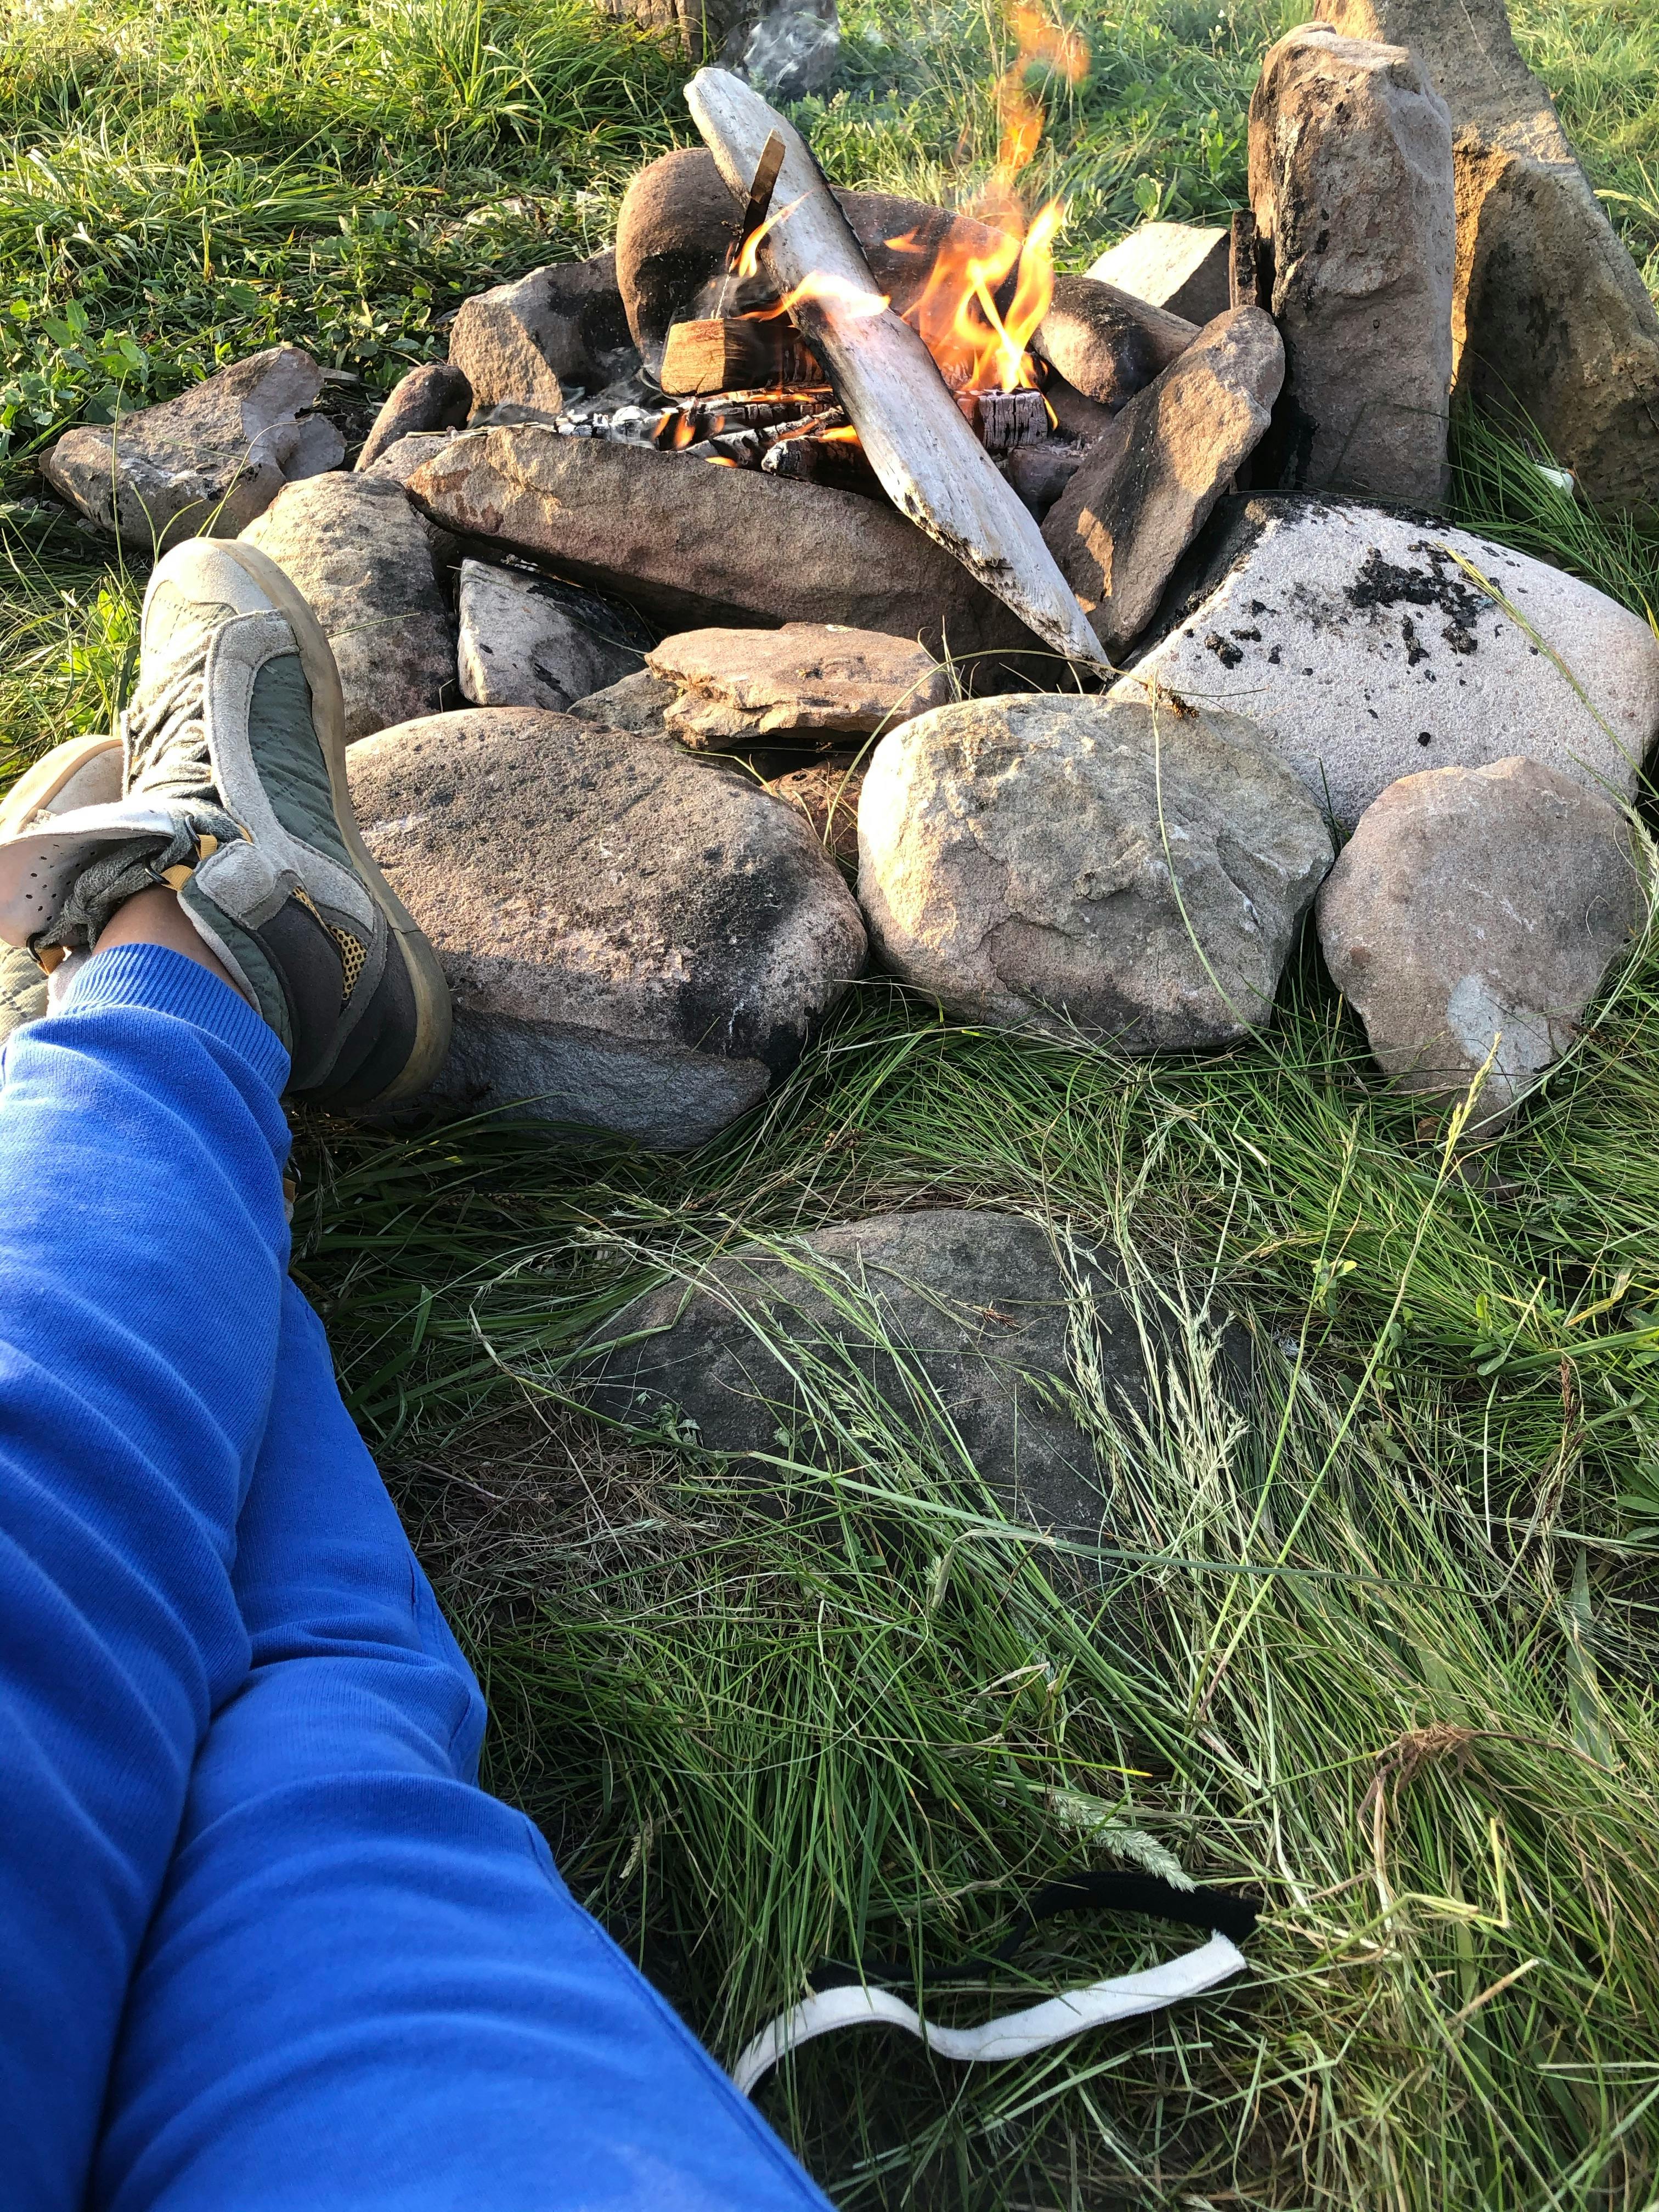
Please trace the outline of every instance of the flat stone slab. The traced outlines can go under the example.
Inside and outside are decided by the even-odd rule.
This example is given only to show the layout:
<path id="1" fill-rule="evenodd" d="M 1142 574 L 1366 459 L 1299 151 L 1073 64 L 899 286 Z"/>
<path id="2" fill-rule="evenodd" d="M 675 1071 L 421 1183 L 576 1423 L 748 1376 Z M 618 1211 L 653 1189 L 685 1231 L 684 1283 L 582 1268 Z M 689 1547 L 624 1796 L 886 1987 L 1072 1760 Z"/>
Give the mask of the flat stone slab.
<path id="1" fill-rule="evenodd" d="M 860 895 L 880 961 L 963 1018 L 1110 1042 L 1124 1052 L 1208 1050 L 1239 1041 L 1267 1021 L 1297 926 L 1332 860 L 1332 841 L 1317 808 L 1240 717 L 1124 700 L 1025 695 L 949 705 L 901 726 L 877 745 L 860 799 Z"/>
<path id="2" fill-rule="evenodd" d="M 791 621 L 834 622 L 916 641 L 937 654 L 946 635 L 957 653 L 1032 644 L 1030 633 L 951 556 L 890 507 L 856 495 L 616 442 L 568 437 L 538 424 L 464 434 L 410 477 L 408 490 L 434 521 L 465 538 L 486 539 L 541 562 L 574 581 L 628 599 L 675 629 L 732 625 L 769 628 Z"/>
<path id="3" fill-rule="evenodd" d="M 1406 777 L 1389 786 L 1364 812 L 1319 896 L 1320 942 L 1333 978 L 1361 1016 L 1376 1059 L 1399 1089 L 1431 1096 L 1463 1092 L 1491 1058 L 1469 1127 L 1490 1134 L 1571 1043 L 1583 1015 L 1644 919 L 1648 899 L 1628 820 L 1621 809 L 1556 770 L 1518 757 L 1474 769 L 1454 767 Z"/>
<path id="4" fill-rule="evenodd" d="M 434 1096 L 465 1110 L 521 1103 L 527 1113 L 678 1150 L 702 1143 L 762 1098 L 865 965 L 866 935 L 852 895 L 799 814 L 741 772 L 695 758 L 676 745 L 529 708 L 473 708 L 414 721 L 353 746 L 349 759 L 353 802 L 371 851 L 434 946 L 454 997 L 454 1044 Z"/>
<path id="5" fill-rule="evenodd" d="M 122 416 L 111 426 L 81 426 L 64 434 L 46 457 L 43 471 L 56 490 L 97 526 L 145 554 L 195 535 L 234 537 L 269 507 L 286 484 L 337 468 L 344 456 L 344 442 L 335 425 L 310 413 L 320 396 L 324 377 L 317 363 L 298 348 L 281 345 L 233 364 L 173 399 Z"/>
<path id="6" fill-rule="evenodd" d="M 1346 829 L 1399 776 L 1443 765 L 1480 766 L 1522 752 L 1587 784 L 1628 797 L 1659 726 L 1659 641 L 1641 617 L 1565 572 L 1468 533 L 1355 503 L 1292 495 L 1224 501 L 1158 619 L 1161 636 L 1112 695 L 1144 697 L 1146 678 L 1196 703 L 1249 715 L 1265 743 Z M 1507 612 L 1459 562 L 1460 555 L 1515 608 Z"/>
<path id="7" fill-rule="evenodd" d="M 1285 352 L 1273 319 L 1259 308 L 1243 305 L 1215 319 L 1150 386 L 1127 403 L 1108 432 L 1088 448 L 1043 522 L 1043 538 L 1109 653 L 1121 654 L 1152 618 L 1175 568 L 1224 490 L 1266 434 L 1284 379 Z"/>
<path id="8" fill-rule="evenodd" d="M 371 472 L 333 473 L 289 487 L 242 535 L 284 568 L 307 599 L 328 636 L 341 674 L 348 742 L 453 703 L 458 690 L 454 625 L 438 574 L 441 550 L 436 534 L 394 480 Z"/>
<path id="9" fill-rule="evenodd" d="M 661 641 L 646 657 L 650 672 L 675 684 L 678 694 L 665 717 L 669 732 L 694 745 L 794 729 L 866 733 L 943 702 L 951 696 L 950 675 L 922 647 L 883 633 L 822 623 L 791 623 L 776 630 L 708 629 L 678 634 Z"/>

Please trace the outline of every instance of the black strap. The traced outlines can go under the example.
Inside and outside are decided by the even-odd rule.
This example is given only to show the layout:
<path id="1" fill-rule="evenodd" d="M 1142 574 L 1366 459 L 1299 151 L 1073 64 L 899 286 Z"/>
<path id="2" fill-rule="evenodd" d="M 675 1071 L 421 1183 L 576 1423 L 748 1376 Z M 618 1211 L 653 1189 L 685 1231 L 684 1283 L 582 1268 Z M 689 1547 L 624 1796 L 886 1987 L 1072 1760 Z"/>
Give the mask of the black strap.
<path id="1" fill-rule="evenodd" d="M 1246 1894 L 1204 1887 L 1180 1887 L 1159 1876 L 1135 1870 L 1091 1870 L 1062 1877 L 1037 1888 L 1021 1908 L 1011 1933 L 994 1952 L 925 1971 L 929 1987 L 985 1978 L 998 1965 L 1010 1963 L 1037 1923 L 1069 1911 L 1085 1910 L 1138 1913 L 1222 1934 L 1240 1943 L 1255 1930 L 1261 1907 Z M 890 1959 L 864 1961 L 861 1972 L 832 1960 L 821 1965 L 808 1977 L 811 1989 L 819 1991 L 864 1983 L 914 1985 L 919 1978 L 911 1961 Z"/>

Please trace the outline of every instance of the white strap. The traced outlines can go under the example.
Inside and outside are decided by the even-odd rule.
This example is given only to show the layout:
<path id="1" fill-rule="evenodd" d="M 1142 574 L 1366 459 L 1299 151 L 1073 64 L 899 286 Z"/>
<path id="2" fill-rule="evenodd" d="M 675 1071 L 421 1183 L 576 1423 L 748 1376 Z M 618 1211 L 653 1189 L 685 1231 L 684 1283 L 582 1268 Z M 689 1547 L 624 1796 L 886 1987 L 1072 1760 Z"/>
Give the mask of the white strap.
<path id="1" fill-rule="evenodd" d="M 929 2026 L 909 2004 L 886 1991 L 854 1985 L 816 1994 L 774 2020 L 744 2050 L 732 2072 L 738 2091 L 746 2095 L 785 2053 L 832 2030 L 875 2021 L 900 2026 L 942 2056 L 958 2061 L 1002 2061 L 1027 2055 L 1094 2027 L 1143 2014 L 1207 1990 L 1245 1968 L 1248 1960 L 1230 1939 L 1218 1933 L 1201 1947 L 1148 1971 L 1100 1981 L 967 2030 Z"/>

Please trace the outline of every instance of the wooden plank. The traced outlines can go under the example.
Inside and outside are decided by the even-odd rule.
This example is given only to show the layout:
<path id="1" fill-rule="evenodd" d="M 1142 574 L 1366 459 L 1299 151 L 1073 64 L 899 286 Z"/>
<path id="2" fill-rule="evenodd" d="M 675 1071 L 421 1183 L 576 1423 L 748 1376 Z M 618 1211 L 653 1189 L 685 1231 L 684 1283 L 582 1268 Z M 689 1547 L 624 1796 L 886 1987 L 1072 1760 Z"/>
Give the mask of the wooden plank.
<path id="1" fill-rule="evenodd" d="M 899 511 L 947 550 L 1052 648 L 1071 659 L 1102 663 L 1104 653 L 1042 538 L 1037 525 L 980 444 L 918 335 L 883 303 L 853 233 L 801 136 L 744 82 L 728 71 L 705 68 L 693 77 L 685 94 L 694 118 L 733 194 L 744 198 L 770 135 L 781 134 L 786 151 L 757 255 L 781 297 L 799 293 L 790 311 L 856 428 L 874 472 Z"/>

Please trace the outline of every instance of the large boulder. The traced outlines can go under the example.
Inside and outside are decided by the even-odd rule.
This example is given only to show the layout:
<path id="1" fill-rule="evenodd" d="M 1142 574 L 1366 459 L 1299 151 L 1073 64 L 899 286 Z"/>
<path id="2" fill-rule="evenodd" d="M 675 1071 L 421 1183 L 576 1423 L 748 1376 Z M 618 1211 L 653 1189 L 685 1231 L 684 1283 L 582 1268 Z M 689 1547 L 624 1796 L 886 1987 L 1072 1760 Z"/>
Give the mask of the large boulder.
<path id="1" fill-rule="evenodd" d="M 682 633 L 661 641 L 646 657 L 649 672 L 675 684 L 678 695 L 665 714 L 666 729 L 684 742 L 698 747 L 794 731 L 865 734 L 941 703 L 951 696 L 951 674 L 920 647 L 887 635 L 830 623 L 792 623 L 777 630 L 711 629 Z"/>
<path id="2" fill-rule="evenodd" d="M 1417 59 L 1403 47 L 1340 37 L 1326 24 L 1304 24 L 1269 50 L 1250 106 L 1249 186 L 1259 238 L 1272 260 L 1272 311 L 1285 339 L 1289 384 L 1274 438 L 1258 462 L 1257 482 L 1297 488 L 1343 489 L 1388 500 L 1437 506 L 1447 492 L 1447 419 L 1452 365 L 1450 325 L 1455 221 L 1449 113 Z"/>
<path id="3" fill-rule="evenodd" d="M 583 262 L 550 265 L 466 300 L 457 315 L 450 337 L 450 362 L 468 379 L 477 410 L 514 402 L 557 413 L 574 392 L 600 389 L 624 374 L 632 361 L 630 336 L 617 278 L 617 255 L 608 251 Z"/>
<path id="4" fill-rule="evenodd" d="M 1085 451 L 1044 520 L 1043 537 L 1109 654 L 1120 653 L 1151 620 L 1177 562 L 1266 432 L 1284 378 L 1284 349 L 1270 316 L 1247 305 L 1222 313 L 1115 418 L 1109 431 Z"/>
<path id="5" fill-rule="evenodd" d="M 353 465 L 360 471 L 369 471 L 391 448 L 406 437 L 434 434 L 464 424 L 471 410 L 474 395 L 469 380 L 459 368 L 450 362 L 429 362 L 410 371 L 392 388 L 377 416 Z"/>
<path id="6" fill-rule="evenodd" d="M 349 758 L 353 803 L 372 853 L 437 951 L 453 996 L 455 1038 L 436 1095 L 465 1109 L 523 1103 L 531 1115 L 618 1133 L 667 1151 L 698 1145 L 760 1099 L 865 964 L 866 936 L 852 896 L 799 815 L 741 772 L 695 759 L 674 745 L 530 708 L 474 708 L 415 721 L 353 747 Z"/>
<path id="7" fill-rule="evenodd" d="M 555 580 L 468 559 L 462 563 L 458 598 L 459 668 L 462 695 L 477 706 L 532 706 L 556 712 L 641 670 L 642 648 L 619 634 L 623 626 L 606 618 L 608 611 L 591 595 Z"/>
<path id="8" fill-rule="evenodd" d="M 1453 767 L 1406 777 L 1389 786 L 1364 812 L 1320 895 L 1320 942 L 1333 977 L 1362 1018 L 1374 1055 L 1399 1089 L 1431 1095 L 1463 1092 L 1491 1058 L 1470 1126 L 1490 1133 L 1571 1042 L 1582 1016 L 1647 912 L 1642 868 L 1627 817 L 1602 796 L 1538 762 L 1516 757 L 1474 769 Z"/>
<path id="9" fill-rule="evenodd" d="M 834 622 L 917 641 L 938 654 L 946 637 L 956 653 L 1031 643 L 1018 622 L 950 555 L 893 509 L 861 495 L 627 444 L 566 437 L 538 425 L 471 432 L 453 441 L 409 479 L 409 492 L 437 524 L 463 537 L 488 538 L 592 588 L 630 600 L 669 628 L 771 627 L 792 621 Z"/>
<path id="10" fill-rule="evenodd" d="M 285 485 L 340 466 L 345 442 L 333 423 L 310 413 L 320 396 L 324 374 L 315 362 L 297 348 L 280 345 L 232 365 L 173 400 L 119 416 L 111 426 L 82 426 L 65 433 L 45 458 L 44 473 L 57 491 L 96 525 L 144 554 L 195 535 L 234 537 L 270 506 Z"/>
<path id="11" fill-rule="evenodd" d="M 1230 284 L 1230 232 L 1226 227 L 1196 226 L 1176 222 L 1145 222 L 1096 259 L 1085 274 L 1200 327 L 1231 306 Z"/>
<path id="12" fill-rule="evenodd" d="M 1349 36 L 1388 40 L 1411 47 L 1450 110 L 1454 132 L 1457 240 L 1452 321 L 1456 398 L 1472 400 L 1538 433 L 1598 507 L 1659 516 L 1659 319 L 1643 280 L 1575 158 L 1548 96 L 1517 52 L 1502 0 L 1317 0 L 1317 12 Z"/>
<path id="13" fill-rule="evenodd" d="M 242 533 L 247 542 L 276 560 L 300 588 L 327 635 L 341 676 L 348 743 L 453 703 L 458 690 L 455 629 L 439 577 L 442 546 L 398 483 L 385 476 L 350 473 L 315 477 L 283 490 L 272 507 Z"/>
<path id="14" fill-rule="evenodd" d="M 1224 501 L 1158 616 L 1160 638 L 1116 691 L 1142 696 L 1146 678 L 1181 696 L 1249 714 L 1262 741 L 1297 772 L 1310 793 L 1346 828 L 1397 777 L 1438 765 L 1480 766 L 1521 751 L 1582 781 L 1628 793 L 1659 726 L 1659 642 L 1642 618 L 1564 572 L 1471 534 L 1352 503 L 1288 495 Z M 1486 578 L 1508 608 L 1480 586 Z"/>
<path id="15" fill-rule="evenodd" d="M 743 1247 L 635 1300 L 599 1333 L 589 1399 L 599 1412 L 637 1426 L 693 1424 L 698 1441 L 710 1450 L 836 1464 L 865 1453 L 810 1419 L 799 1375 L 807 1359 L 824 1379 L 814 1394 L 820 1407 L 841 1395 L 852 1430 L 858 1393 L 876 1395 L 921 1437 L 941 1437 L 942 1423 L 913 1376 L 924 1376 L 951 1428 L 944 1451 L 958 1445 L 1000 1511 L 1073 1539 L 1098 1540 L 1108 1507 L 1093 1445 L 1066 1407 L 1081 1337 L 1113 1413 L 1146 1415 L 1148 1395 L 1141 1336 L 1114 1270 L 1091 1252 L 1059 1256 L 1049 1231 L 1024 1216 L 942 1208 L 882 1215 L 770 1245 Z M 983 1504 L 963 1468 L 960 1504 Z"/>
<path id="16" fill-rule="evenodd" d="M 874 945 L 885 964 L 963 1018 L 1108 1041 L 1126 1052 L 1209 1049 L 1235 1042 L 1266 1023 L 1297 924 L 1331 861 L 1332 842 L 1319 811 L 1242 719 L 1165 702 L 1026 695 L 939 708 L 893 732 L 878 745 L 860 797 L 860 887 Z"/>

